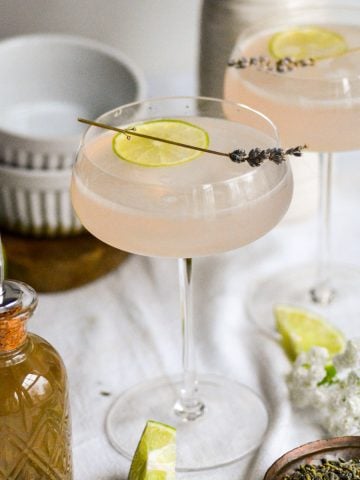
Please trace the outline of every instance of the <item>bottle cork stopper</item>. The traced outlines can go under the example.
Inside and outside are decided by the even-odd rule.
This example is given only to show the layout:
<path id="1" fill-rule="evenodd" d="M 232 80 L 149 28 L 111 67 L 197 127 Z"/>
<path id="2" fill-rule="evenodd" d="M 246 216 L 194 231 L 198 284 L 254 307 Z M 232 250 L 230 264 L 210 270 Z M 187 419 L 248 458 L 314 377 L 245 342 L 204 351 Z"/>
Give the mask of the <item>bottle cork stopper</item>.
<path id="1" fill-rule="evenodd" d="M 10 351 L 14 350 L 24 344 L 27 335 L 26 328 L 26 318 L 20 314 L 21 310 L 21 306 L 17 306 L 5 313 L 0 313 L 0 353 L 10 352 Z"/>
<path id="2" fill-rule="evenodd" d="M 26 327 L 27 321 L 36 305 L 37 299 L 35 292 L 28 286 L 20 282 L 6 280 L 1 284 L 0 299 L 0 354 L 12 351 L 22 346 L 25 342 L 27 335 L 27 329 Z"/>

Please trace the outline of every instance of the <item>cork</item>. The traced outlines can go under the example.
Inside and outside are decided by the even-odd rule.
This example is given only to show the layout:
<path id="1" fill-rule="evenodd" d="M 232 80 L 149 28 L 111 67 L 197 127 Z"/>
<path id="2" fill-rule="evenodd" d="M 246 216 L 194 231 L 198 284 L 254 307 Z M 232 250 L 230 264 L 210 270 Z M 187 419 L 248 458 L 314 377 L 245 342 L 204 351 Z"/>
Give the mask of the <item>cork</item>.
<path id="1" fill-rule="evenodd" d="M 26 325 L 27 315 L 24 319 L 24 316 L 21 312 L 21 307 L 18 306 L 6 312 L 0 314 L 0 353 L 6 353 L 16 349 L 23 345 L 26 339 L 27 333 L 26 329 Z"/>

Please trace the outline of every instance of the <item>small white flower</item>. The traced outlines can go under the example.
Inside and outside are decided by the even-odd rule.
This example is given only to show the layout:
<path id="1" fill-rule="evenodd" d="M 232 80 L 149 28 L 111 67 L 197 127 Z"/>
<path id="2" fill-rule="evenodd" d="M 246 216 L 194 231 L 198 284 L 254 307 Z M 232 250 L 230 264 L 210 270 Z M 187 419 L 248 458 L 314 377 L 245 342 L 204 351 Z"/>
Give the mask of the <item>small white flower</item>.
<path id="1" fill-rule="evenodd" d="M 348 341 L 344 352 L 334 357 L 333 361 L 335 368 L 339 371 L 350 368 L 354 369 L 356 368 L 360 368 L 360 339 L 354 339 Z"/>
<path id="2" fill-rule="evenodd" d="M 301 353 L 297 358 L 291 371 L 287 378 L 287 383 L 291 401 L 300 408 L 315 404 L 319 405 L 323 403 L 324 399 L 323 393 L 318 390 L 318 384 L 326 375 L 325 367 L 329 361 L 328 351 L 326 349 L 319 347 L 313 347 L 310 351 Z"/>
<path id="3" fill-rule="evenodd" d="M 300 354 L 294 363 L 293 368 L 287 378 L 287 383 L 291 400 L 297 407 L 302 408 L 310 406 L 317 411 L 324 427 L 333 435 L 360 435 L 360 339 L 348 341 L 344 353 L 336 356 L 331 363 L 327 350 L 319 347 L 314 347 L 310 351 Z"/>
<path id="4" fill-rule="evenodd" d="M 348 387 L 352 387 L 357 390 L 359 390 L 360 386 L 360 380 L 359 371 L 357 370 L 351 370 L 348 374 L 346 380 L 346 384 Z"/>
<path id="5" fill-rule="evenodd" d="M 311 403 L 314 408 L 319 409 L 326 408 L 327 404 L 329 401 L 329 388 L 328 388 L 324 386 L 323 387 L 319 387 L 315 388 L 312 397 L 312 401 Z"/>

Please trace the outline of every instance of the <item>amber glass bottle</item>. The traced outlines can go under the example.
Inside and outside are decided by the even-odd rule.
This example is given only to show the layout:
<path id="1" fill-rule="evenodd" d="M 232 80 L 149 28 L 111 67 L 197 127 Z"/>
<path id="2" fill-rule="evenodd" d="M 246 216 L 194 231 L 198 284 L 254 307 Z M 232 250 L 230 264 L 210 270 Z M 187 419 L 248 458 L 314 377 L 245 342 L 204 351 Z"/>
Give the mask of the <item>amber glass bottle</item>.
<path id="1" fill-rule="evenodd" d="M 27 332 L 26 327 L 27 321 L 36 307 L 37 297 L 33 289 L 25 284 L 13 281 L 5 281 L 0 286 L 0 480 L 72 480 L 72 471 L 68 393 L 66 371 L 59 355 L 51 345 L 39 336 Z"/>

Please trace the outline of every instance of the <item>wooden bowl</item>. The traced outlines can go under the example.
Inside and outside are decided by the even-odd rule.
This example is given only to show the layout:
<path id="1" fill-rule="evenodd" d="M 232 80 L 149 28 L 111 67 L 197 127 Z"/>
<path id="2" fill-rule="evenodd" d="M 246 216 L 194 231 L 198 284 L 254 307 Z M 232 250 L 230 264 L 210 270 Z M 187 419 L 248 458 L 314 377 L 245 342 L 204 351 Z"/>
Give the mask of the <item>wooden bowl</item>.
<path id="1" fill-rule="evenodd" d="M 95 280 L 119 266 L 127 257 L 127 253 L 116 249 L 102 242 L 86 232 L 78 236 L 50 239 L 39 239 L 2 232 L 2 239 L 4 247 L 6 260 L 6 278 L 20 280 L 30 285 L 38 292 L 55 292 L 75 288 Z"/>
<path id="2" fill-rule="evenodd" d="M 264 476 L 264 480 L 281 480 L 285 475 L 293 472 L 299 465 L 315 463 L 323 458 L 336 459 L 340 457 L 346 460 L 353 458 L 360 458 L 360 436 L 343 436 L 323 440 L 319 440 L 304 444 L 291 450 L 283 455 L 273 463 Z"/>

